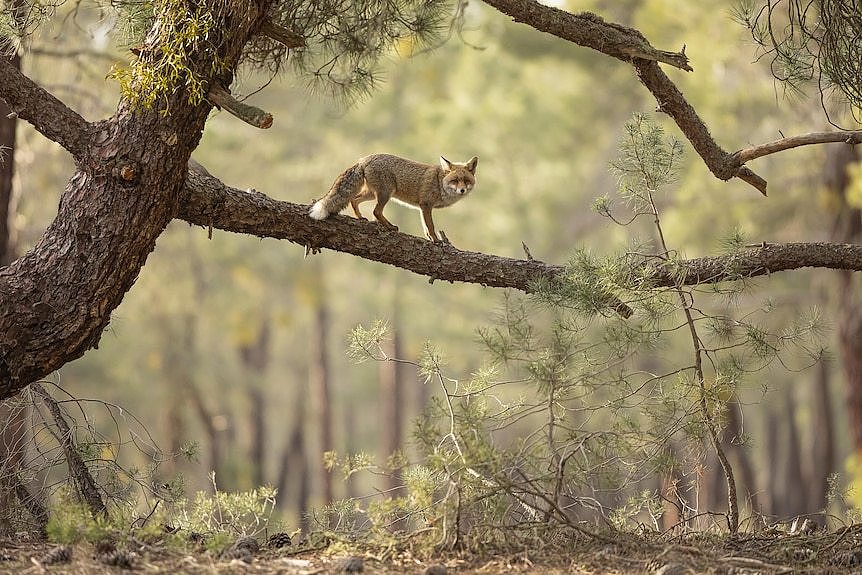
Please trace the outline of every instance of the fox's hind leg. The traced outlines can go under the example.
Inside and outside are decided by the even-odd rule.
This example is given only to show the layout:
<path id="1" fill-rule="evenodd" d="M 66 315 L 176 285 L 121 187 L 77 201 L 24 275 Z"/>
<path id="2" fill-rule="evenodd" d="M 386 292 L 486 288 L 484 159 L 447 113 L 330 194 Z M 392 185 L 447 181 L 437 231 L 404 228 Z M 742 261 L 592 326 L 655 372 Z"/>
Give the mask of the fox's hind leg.
<path id="1" fill-rule="evenodd" d="M 395 189 L 394 181 L 388 181 L 384 178 L 368 183 L 368 190 L 376 199 L 376 204 L 374 208 L 373 213 L 377 221 L 383 225 L 397 231 L 398 227 L 391 223 L 383 214 L 384 207 L 392 196 Z"/>
<path id="2" fill-rule="evenodd" d="M 350 205 L 354 213 L 358 219 L 367 220 L 361 213 L 359 209 L 359 204 L 366 201 L 374 199 L 375 195 L 368 187 L 367 185 L 363 185 L 359 193 L 355 196 L 351 197 L 350 201 Z"/>

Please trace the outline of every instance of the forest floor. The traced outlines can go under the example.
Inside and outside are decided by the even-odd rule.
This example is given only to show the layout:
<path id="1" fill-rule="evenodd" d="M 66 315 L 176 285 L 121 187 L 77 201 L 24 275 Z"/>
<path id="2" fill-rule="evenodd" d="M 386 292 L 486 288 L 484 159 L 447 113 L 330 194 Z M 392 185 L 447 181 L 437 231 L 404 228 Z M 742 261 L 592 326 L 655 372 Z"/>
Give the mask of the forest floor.
<path id="1" fill-rule="evenodd" d="M 719 575 L 759 575 L 793 573 L 834 575 L 845 574 L 862 575 L 862 524 L 813 534 L 759 533 L 733 537 L 698 534 L 676 537 L 623 535 L 617 543 L 584 542 L 566 547 L 546 545 L 543 549 L 525 549 L 518 552 L 480 553 L 452 552 L 420 559 L 406 550 L 385 552 L 379 555 L 354 551 L 354 555 L 330 550 L 301 551 L 288 547 L 277 549 L 260 549 L 237 558 L 206 551 L 191 552 L 138 543 L 135 552 L 123 549 L 99 550 L 89 543 L 65 547 L 43 542 L 0 540 L 0 573 L 20 574 L 33 573 L 104 574 L 125 572 L 205 574 L 220 573 L 276 573 L 286 575 L 306 575 L 352 573 L 439 575 L 517 573 L 595 575 L 679 575 L 704 573 Z"/>

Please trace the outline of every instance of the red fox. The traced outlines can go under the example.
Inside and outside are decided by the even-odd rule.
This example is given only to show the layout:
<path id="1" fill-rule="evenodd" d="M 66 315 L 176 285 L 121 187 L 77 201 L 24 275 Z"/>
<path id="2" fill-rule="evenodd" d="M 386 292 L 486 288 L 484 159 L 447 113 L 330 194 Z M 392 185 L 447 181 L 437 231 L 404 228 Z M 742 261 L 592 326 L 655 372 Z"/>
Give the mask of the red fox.
<path id="1" fill-rule="evenodd" d="M 467 195 L 475 185 L 475 175 L 478 158 L 474 157 L 465 163 L 450 162 L 441 156 L 439 166 L 421 163 L 389 154 L 374 154 L 363 158 L 346 170 L 336 179 L 327 195 L 313 204 L 309 212 L 310 217 L 319 220 L 326 219 L 329 215 L 340 212 L 350 204 L 357 218 L 364 219 L 359 209 L 359 204 L 368 200 L 377 199 L 373 212 L 377 222 L 397 230 L 383 215 L 383 209 L 390 199 L 421 210 L 423 227 L 426 237 L 433 241 L 440 241 L 435 230 L 431 214 L 432 209 L 450 206 Z"/>

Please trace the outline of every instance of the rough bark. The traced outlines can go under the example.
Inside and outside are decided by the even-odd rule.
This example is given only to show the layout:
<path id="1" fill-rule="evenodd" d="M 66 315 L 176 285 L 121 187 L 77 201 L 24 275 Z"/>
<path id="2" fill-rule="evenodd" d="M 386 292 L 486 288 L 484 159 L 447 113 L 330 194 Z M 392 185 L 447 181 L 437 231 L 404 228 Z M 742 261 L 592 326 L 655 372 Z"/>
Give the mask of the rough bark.
<path id="1" fill-rule="evenodd" d="M 435 243 L 404 233 L 391 231 L 375 223 L 344 216 L 334 216 L 320 223 L 308 217 L 308 206 L 274 200 L 261 193 L 230 188 L 215 178 L 198 170 L 191 170 L 178 217 L 192 224 L 233 232 L 286 240 L 315 249 L 328 248 L 399 267 L 435 280 L 458 281 L 497 287 L 508 287 L 531 293 L 535 291 L 537 279 L 553 280 L 565 275 L 566 267 L 535 260 L 522 260 L 461 250 L 451 245 Z M 823 242 L 801 243 L 761 244 L 729 255 L 697 258 L 670 263 L 652 262 L 655 269 L 650 286 L 657 287 L 723 282 L 809 267 L 862 271 L 862 245 Z M 639 263 L 632 263 L 632 276 L 637 277 Z"/>
<path id="2" fill-rule="evenodd" d="M 112 118 L 91 124 L 6 62 L 0 59 L 0 96 L 19 117 L 68 150 L 76 160 L 76 170 L 61 198 L 59 213 L 33 250 L 0 271 L 0 399 L 13 395 L 16 391 L 96 347 L 113 311 L 133 284 L 159 236 L 172 218 L 179 217 L 194 224 L 261 236 L 284 238 L 311 248 L 331 248 L 393 265 L 433 278 L 533 291 L 537 277 L 552 280 L 564 273 L 563 266 L 477 254 L 386 230 L 374 224 L 338 217 L 318 224 L 306 216 L 306 207 L 271 200 L 260 194 L 239 192 L 197 173 L 186 179 L 188 157 L 198 142 L 210 107 L 209 103 L 192 104 L 183 89 L 168 97 L 161 110 L 135 111 L 123 100 Z M 722 179 L 737 176 L 765 190 L 765 183 L 740 165 L 744 155 L 728 154 L 717 145 L 696 113 L 659 67 L 658 61 L 686 69 L 685 54 L 656 50 L 635 30 L 606 22 L 592 14 L 575 15 L 528 0 L 489 0 L 489 4 L 519 21 L 632 64 L 663 110 L 672 116 L 712 171 Z M 831 244 L 784 244 L 757 247 L 729 256 L 655 265 L 654 286 L 723 281 L 809 266 L 862 270 L 862 246 Z M 190 65 L 204 70 L 212 61 L 210 46 L 217 46 L 227 71 L 220 78 L 206 78 L 207 87 L 218 81 L 227 87 L 244 45 L 260 26 L 271 3 L 236 0 L 219 7 L 220 22 L 201 51 L 189 54 Z M 145 58 L 159 53 L 159 41 L 169 31 L 157 21 L 141 51 Z"/>
<path id="3" fill-rule="evenodd" d="M 76 170 L 61 197 L 58 214 L 32 250 L 0 271 L 0 398 L 4 398 L 97 346 L 112 312 L 132 286 L 160 234 L 177 212 L 190 154 L 198 143 L 211 105 L 205 102 L 193 105 L 184 89 L 179 89 L 162 103 L 171 114 L 162 114 L 160 110 L 134 111 L 128 102 L 122 100 L 114 117 L 91 125 L 5 61 L 0 61 L 0 96 L 17 115 L 69 150 L 76 160 Z M 221 41 L 213 35 L 205 49 L 189 54 L 190 66 L 207 69 L 200 61 L 213 58 L 207 51 L 213 44 L 221 46 L 220 54 L 229 70 L 235 67 L 244 46 L 269 6 L 269 2 L 236 2 L 222 11 Z M 150 48 L 157 47 L 165 31 L 157 22 L 149 38 Z"/>

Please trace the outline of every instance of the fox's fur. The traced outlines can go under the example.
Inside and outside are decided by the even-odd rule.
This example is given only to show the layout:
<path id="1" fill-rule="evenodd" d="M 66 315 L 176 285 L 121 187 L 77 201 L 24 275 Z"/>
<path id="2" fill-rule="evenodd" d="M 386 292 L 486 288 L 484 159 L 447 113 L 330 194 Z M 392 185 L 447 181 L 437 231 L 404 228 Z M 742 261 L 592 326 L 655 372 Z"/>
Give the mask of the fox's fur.
<path id="1" fill-rule="evenodd" d="M 421 163 L 389 154 L 375 154 L 363 158 L 346 170 L 336 179 L 327 195 L 313 204 L 309 212 L 312 218 L 322 220 L 341 211 L 350 204 L 357 218 L 365 219 L 359 210 L 359 203 L 375 199 L 376 203 L 373 213 L 378 222 L 389 227 L 398 229 L 383 216 L 383 208 L 390 199 L 421 210 L 423 227 L 426 237 L 433 241 L 439 241 L 431 215 L 431 209 L 449 206 L 466 196 L 475 186 L 475 175 L 478 158 L 474 157 L 466 163 L 450 162 L 441 156 L 439 166 Z"/>

